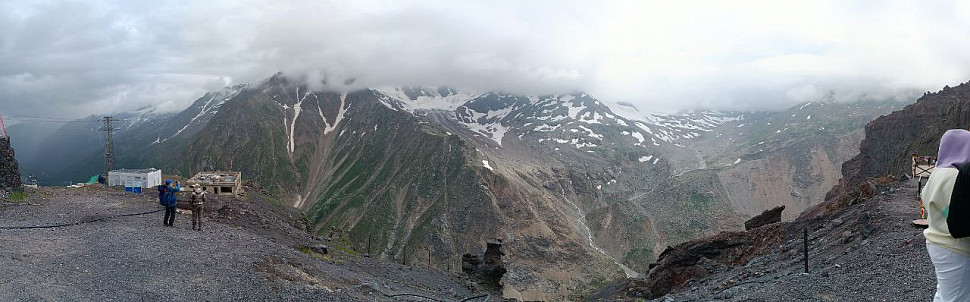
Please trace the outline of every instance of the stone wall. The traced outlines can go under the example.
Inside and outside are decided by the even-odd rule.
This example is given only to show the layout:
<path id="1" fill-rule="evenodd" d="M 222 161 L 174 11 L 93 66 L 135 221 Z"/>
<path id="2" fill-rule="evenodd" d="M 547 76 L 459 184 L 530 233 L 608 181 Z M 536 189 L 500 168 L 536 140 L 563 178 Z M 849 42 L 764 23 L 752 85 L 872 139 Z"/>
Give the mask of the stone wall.
<path id="1" fill-rule="evenodd" d="M 21 178 L 18 164 L 14 156 L 14 151 L 11 146 L 9 137 L 0 137 L 0 190 L 19 190 L 21 183 Z"/>

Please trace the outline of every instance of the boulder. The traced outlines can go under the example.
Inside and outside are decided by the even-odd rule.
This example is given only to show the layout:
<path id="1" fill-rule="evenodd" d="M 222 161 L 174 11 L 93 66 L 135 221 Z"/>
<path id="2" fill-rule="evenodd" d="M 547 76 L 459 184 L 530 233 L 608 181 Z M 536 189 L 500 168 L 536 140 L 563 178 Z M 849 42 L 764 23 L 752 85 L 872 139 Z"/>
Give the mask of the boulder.
<path id="1" fill-rule="evenodd" d="M 770 224 L 780 222 L 782 213 L 786 206 L 780 206 L 778 207 L 764 211 L 764 212 L 752 218 L 745 222 L 745 230 L 749 230 L 764 226 Z"/>
<path id="2" fill-rule="evenodd" d="M 323 244 L 319 244 L 310 247 L 311 250 L 317 253 L 324 254 L 328 254 L 329 248 L 329 246 Z"/>
<path id="3" fill-rule="evenodd" d="M 480 283 L 497 288 L 502 288 L 503 286 L 501 279 L 508 270 L 504 267 L 504 262 L 502 258 L 505 254 L 502 248 L 502 241 L 497 239 L 488 241 L 485 253 L 481 256 L 467 253 L 462 256 L 462 270 L 479 281 Z"/>

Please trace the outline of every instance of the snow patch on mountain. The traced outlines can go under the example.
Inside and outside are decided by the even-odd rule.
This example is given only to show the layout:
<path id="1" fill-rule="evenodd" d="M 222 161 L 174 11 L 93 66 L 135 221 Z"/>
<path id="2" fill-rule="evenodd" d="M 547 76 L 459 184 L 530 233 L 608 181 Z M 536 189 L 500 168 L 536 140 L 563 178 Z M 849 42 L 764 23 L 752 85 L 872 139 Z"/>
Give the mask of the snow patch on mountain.
<path id="1" fill-rule="evenodd" d="M 739 114 L 710 111 L 691 111 L 674 114 L 665 114 L 646 112 L 641 111 L 634 106 L 626 104 L 614 104 L 610 106 L 614 113 L 633 122 L 633 124 L 659 140 L 669 143 L 674 143 L 699 137 L 705 132 L 712 132 L 718 127 L 731 122 L 741 121 L 743 117 Z M 654 140 L 654 145 L 658 143 Z"/>
<path id="2" fill-rule="evenodd" d="M 295 149 L 295 128 L 296 122 L 301 112 L 303 102 L 306 98 L 312 94 L 309 90 L 305 91 L 304 95 L 300 98 L 300 90 L 297 86 L 295 96 L 298 98 L 296 102 L 293 107 L 294 111 L 294 116 L 289 125 L 287 150 L 291 155 Z M 284 115 L 284 123 L 287 121 Z M 285 111 L 286 106 L 284 106 Z"/>
<path id="3" fill-rule="evenodd" d="M 437 89 L 408 87 L 388 87 L 375 90 L 389 99 L 382 100 L 383 103 L 394 110 L 395 106 L 391 105 L 392 101 L 396 101 L 401 107 L 400 109 L 413 113 L 419 110 L 440 110 L 453 111 L 470 100 L 483 94 L 458 91 L 442 88 Z"/>
<path id="4" fill-rule="evenodd" d="M 479 112 L 466 106 L 460 106 L 455 112 L 455 117 L 458 122 L 473 131 L 481 134 L 491 139 L 502 146 L 502 140 L 506 132 L 510 129 L 502 124 L 502 120 L 512 112 L 514 108 L 510 107 L 504 108 L 497 110 L 491 110 L 484 112 Z"/>
<path id="5" fill-rule="evenodd" d="M 227 101 L 238 95 L 241 91 L 247 87 L 246 85 L 235 85 L 237 86 L 227 87 L 217 92 L 213 92 L 209 93 L 199 100 L 206 99 L 204 102 L 197 101 L 188 110 L 198 110 L 198 113 L 194 116 L 184 125 L 172 135 L 163 139 L 157 139 L 155 144 L 162 143 L 177 136 L 194 124 L 202 124 L 217 113 L 219 108 Z"/>

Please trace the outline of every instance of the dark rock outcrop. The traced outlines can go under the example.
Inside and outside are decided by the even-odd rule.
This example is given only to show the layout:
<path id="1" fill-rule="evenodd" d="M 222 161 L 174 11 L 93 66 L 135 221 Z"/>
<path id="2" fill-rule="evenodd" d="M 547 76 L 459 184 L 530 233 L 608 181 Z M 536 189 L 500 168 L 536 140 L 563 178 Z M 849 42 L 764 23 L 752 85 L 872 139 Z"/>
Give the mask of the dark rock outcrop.
<path id="1" fill-rule="evenodd" d="M 780 222 L 782 213 L 786 206 L 780 206 L 769 210 L 764 211 L 763 213 L 756 216 L 750 219 L 744 223 L 745 227 L 745 230 L 749 230 L 753 229 L 774 223 Z"/>
<path id="2" fill-rule="evenodd" d="M 499 288 L 503 286 L 501 279 L 507 271 L 505 267 L 502 258 L 505 254 L 502 249 L 502 242 L 499 240 L 491 240 L 487 242 L 486 252 L 481 257 L 467 253 L 462 256 L 462 270 L 470 275 L 479 279 L 482 283 Z"/>
<path id="3" fill-rule="evenodd" d="M 0 137 L 0 191 L 19 190 L 21 185 L 21 178 L 17 161 L 14 155 L 14 151 L 11 146 L 9 137 Z"/>
<path id="4" fill-rule="evenodd" d="M 661 255 L 645 278 L 628 279 L 604 288 L 593 295 L 589 300 L 612 300 L 620 297 L 634 299 L 639 298 L 654 299 L 679 289 L 691 279 L 702 277 L 727 266 L 736 266 L 745 264 L 754 257 L 764 253 L 786 238 L 786 228 L 775 225 L 744 232 L 725 232 L 714 236 L 683 243 L 674 247 L 668 247 Z"/>

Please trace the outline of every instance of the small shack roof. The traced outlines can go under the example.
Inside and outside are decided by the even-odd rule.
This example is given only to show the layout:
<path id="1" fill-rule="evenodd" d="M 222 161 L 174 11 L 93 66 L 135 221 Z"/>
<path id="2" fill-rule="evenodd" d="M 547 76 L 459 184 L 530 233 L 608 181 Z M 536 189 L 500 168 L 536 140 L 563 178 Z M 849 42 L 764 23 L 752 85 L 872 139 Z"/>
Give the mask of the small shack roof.
<path id="1" fill-rule="evenodd" d="M 189 182 L 194 182 L 211 184 L 216 183 L 233 183 L 237 181 L 241 178 L 241 172 L 225 171 L 205 171 L 198 173 L 189 180 Z"/>
<path id="2" fill-rule="evenodd" d="M 153 168 L 150 168 L 146 169 L 121 169 L 113 170 L 109 172 L 132 173 L 151 173 L 159 170 L 154 168 Z"/>

